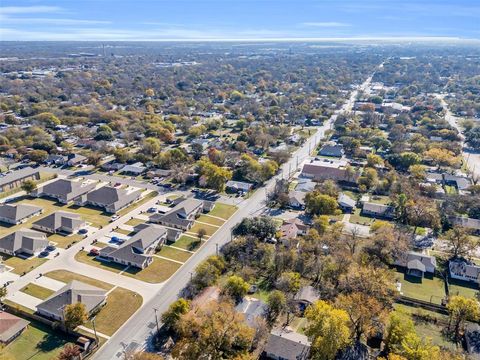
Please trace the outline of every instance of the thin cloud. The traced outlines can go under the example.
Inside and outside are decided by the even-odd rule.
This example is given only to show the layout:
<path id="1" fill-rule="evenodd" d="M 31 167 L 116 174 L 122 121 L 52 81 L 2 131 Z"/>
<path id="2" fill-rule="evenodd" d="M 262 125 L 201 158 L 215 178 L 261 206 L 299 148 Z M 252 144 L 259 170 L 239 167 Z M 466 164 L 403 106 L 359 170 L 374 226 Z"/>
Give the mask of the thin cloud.
<path id="1" fill-rule="evenodd" d="M 46 13 L 57 13 L 62 11 L 62 8 L 55 6 L 7 6 L 5 7 L 0 7 L 0 14 L 5 15 L 10 14 L 8 15 L 15 14 L 23 14 Z"/>
<path id="2" fill-rule="evenodd" d="M 74 19 L 66 18 L 18 18 L 6 17 L 2 19 L 2 23 L 7 24 L 39 24 L 59 26 L 82 25 L 92 25 L 111 24 L 111 21 L 95 20 Z"/>
<path id="3" fill-rule="evenodd" d="M 352 25 L 351 24 L 340 22 L 305 22 L 300 24 L 303 26 L 308 27 L 320 27 L 324 28 L 335 27 L 349 27 Z"/>

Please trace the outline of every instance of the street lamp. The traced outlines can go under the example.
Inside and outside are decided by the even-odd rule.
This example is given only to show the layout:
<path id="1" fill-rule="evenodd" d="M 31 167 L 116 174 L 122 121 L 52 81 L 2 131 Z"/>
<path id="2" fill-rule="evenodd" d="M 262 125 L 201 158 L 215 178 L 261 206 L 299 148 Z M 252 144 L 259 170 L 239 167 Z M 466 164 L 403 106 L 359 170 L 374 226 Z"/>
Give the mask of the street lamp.
<path id="1" fill-rule="evenodd" d="M 156 322 L 157 333 L 159 333 L 159 325 L 158 321 L 157 314 L 158 309 L 154 308 L 153 309 L 155 314 L 155 318 Z"/>
<path id="2" fill-rule="evenodd" d="M 92 323 L 93 328 L 96 341 L 97 341 L 97 346 L 99 343 L 99 341 L 96 330 L 95 321 L 96 317 L 93 317 L 91 321 Z"/>

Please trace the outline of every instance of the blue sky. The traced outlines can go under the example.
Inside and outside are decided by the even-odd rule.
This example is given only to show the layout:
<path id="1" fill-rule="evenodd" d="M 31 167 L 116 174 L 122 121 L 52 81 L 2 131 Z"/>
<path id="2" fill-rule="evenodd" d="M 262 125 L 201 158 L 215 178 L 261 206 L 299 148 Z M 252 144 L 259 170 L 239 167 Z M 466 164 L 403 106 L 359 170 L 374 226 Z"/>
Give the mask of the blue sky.
<path id="1" fill-rule="evenodd" d="M 98 40 L 103 41 L 128 40 L 195 40 L 232 39 L 299 39 L 360 38 L 364 39 L 400 37 L 409 38 L 440 37 L 471 39 L 480 39 L 480 0 L 273 0 L 55 0 L 0 0 L 0 40 Z"/>

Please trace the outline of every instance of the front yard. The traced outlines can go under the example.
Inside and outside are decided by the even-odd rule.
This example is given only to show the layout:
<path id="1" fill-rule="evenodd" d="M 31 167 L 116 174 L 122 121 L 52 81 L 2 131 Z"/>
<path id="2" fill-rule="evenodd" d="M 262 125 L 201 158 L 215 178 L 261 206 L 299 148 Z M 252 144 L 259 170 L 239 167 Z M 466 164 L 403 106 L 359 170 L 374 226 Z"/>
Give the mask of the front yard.
<path id="1" fill-rule="evenodd" d="M 160 251 L 156 253 L 157 255 L 168 258 L 178 261 L 185 262 L 189 259 L 192 254 L 186 251 L 175 249 L 167 245 L 164 245 Z"/>
<path id="2" fill-rule="evenodd" d="M 66 236 L 59 234 L 53 234 L 49 236 L 48 235 L 48 240 L 53 243 L 58 247 L 62 248 L 66 248 L 67 246 L 75 243 L 78 242 L 83 239 L 83 236 L 79 234 L 74 234 L 67 236 Z"/>
<path id="3" fill-rule="evenodd" d="M 196 237 L 186 235 L 182 235 L 176 242 L 170 244 L 170 245 L 191 251 L 195 251 L 200 247 L 201 243 Z"/>
<path id="4" fill-rule="evenodd" d="M 12 272 L 21 276 L 23 273 L 27 273 L 32 270 L 49 260 L 44 258 L 32 257 L 27 259 L 23 259 L 15 256 L 10 257 L 2 254 L 4 258 L 4 264 L 13 268 Z"/>
<path id="5" fill-rule="evenodd" d="M 206 233 L 207 236 L 210 236 L 214 234 L 219 228 L 219 227 L 214 226 L 201 223 L 198 223 L 196 220 L 194 224 L 192 227 L 188 232 L 193 234 L 197 234 L 200 229 L 204 229 Z"/>
<path id="6" fill-rule="evenodd" d="M 227 220 L 236 212 L 238 208 L 235 206 L 217 202 L 212 210 L 208 213 L 209 215 L 219 217 L 223 219 Z"/>
<path id="7" fill-rule="evenodd" d="M 45 276 L 66 283 L 72 282 L 70 281 L 75 280 L 94 286 L 98 287 L 102 289 L 109 290 L 115 287 L 111 284 L 95 279 L 71 272 L 67 270 L 55 270 L 47 273 Z"/>
<path id="8" fill-rule="evenodd" d="M 33 283 L 29 283 L 29 284 L 22 288 L 20 291 L 27 294 L 40 299 L 44 300 L 50 296 L 55 292 L 50 289 L 46 288 Z"/>

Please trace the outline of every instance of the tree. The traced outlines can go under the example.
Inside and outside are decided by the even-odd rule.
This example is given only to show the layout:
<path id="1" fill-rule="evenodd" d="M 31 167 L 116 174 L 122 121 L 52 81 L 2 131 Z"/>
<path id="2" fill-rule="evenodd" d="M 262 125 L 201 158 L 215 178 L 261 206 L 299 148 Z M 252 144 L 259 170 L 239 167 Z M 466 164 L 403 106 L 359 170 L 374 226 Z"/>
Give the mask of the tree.
<path id="1" fill-rule="evenodd" d="M 387 333 L 385 340 L 386 352 L 397 352 L 401 350 L 402 343 L 408 334 L 415 333 L 415 327 L 412 319 L 405 314 L 395 311 L 389 315 L 389 319 L 386 331 Z"/>
<path id="2" fill-rule="evenodd" d="M 22 190 L 29 194 L 35 190 L 36 188 L 36 183 L 32 180 L 25 180 L 21 185 Z"/>
<path id="3" fill-rule="evenodd" d="M 372 167 L 378 166 L 382 166 L 383 164 L 383 160 L 379 155 L 371 153 L 367 155 L 367 166 Z"/>
<path id="4" fill-rule="evenodd" d="M 242 314 L 236 312 L 233 306 L 230 302 L 221 302 L 211 301 L 211 302 L 181 316 L 178 326 L 179 339 L 174 348 L 172 354 L 175 359 L 186 360 L 209 359 L 216 360 L 234 358 L 238 356 L 246 355 L 252 344 L 254 337 L 254 330 L 247 325 Z"/>
<path id="5" fill-rule="evenodd" d="M 236 301 L 241 300 L 247 293 L 249 288 L 249 284 L 240 277 L 235 275 L 231 275 L 233 276 L 228 277 L 223 287 L 222 292 L 223 293 L 231 297 Z"/>
<path id="6" fill-rule="evenodd" d="M 413 332 L 406 335 L 402 341 L 400 355 L 404 356 L 408 360 L 440 360 L 440 350 L 438 346 L 434 346 L 429 338 L 425 339 L 421 339 L 417 334 Z"/>
<path id="7" fill-rule="evenodd" d="M 347 347 L 350 343 L 350 331 L 348 325 L 349 320 L 348 315 L 344 310 L 336 309 L 324 301 L 316 301 L 313 305 L 309 306 L 305 312 L 305 316 L 308 322 L 304 333 L 312 339 L 312 345 L 311 349 L 313 358 L 320 360 L 333 360 L 339 351 Z"/>
<path id="8" fill-rule="evenodd" d="M 477 247 L 478 243 L 474 237 L 470 236 L 467 230 L 464 227 L 456 226 L 444 233 L 444 238 L 448 247 L 448 251 L 452 258 L 462 257 L 466 257 L 470 256 L 471 252 Z"/>
<path id="9" fill-rule="evenodd" d="M 89 153 L 87 160 L 88 164 L 93 165 L 91 166 L 97 167 L 99 166 L 102 160 L 102 155 L 98 153 L 91 153 L 90 155 Z"/>
<path id="10" fill-rule="evenodd" d="M 57 360 L 75 360 L 80 359 L 81 350 L 78 345 L 67 343 L 63 348 L 57 357 Z"/>
<path id="11" fill-rule="evenodd" d="M 319 191 L 314 191 L 306 194 L 305 199 L 306 210 L 311 214 L 316 215 L 335 215 L 339 210 L 337 201 L 334 197 L 320 193 Z"/>
<path id="12" fill-rule="evenodd" d="M 206 236 L 207 232 L 204 228 L 200 228 L 197 233 L 197 238 L 199 239 L 200 243 L 205 236 Z"/>
<path id="13" fill-rule="evenodd" d="M 429 199 L 425 198 L 419 198 L 415 199 L 411 199 L 407 201 L 405 209 L 406 217 L 409 224 L 414 227 L 413 233 L 416 234 L 417 227 L 421 226 L 436 229 L 440 228 L 441 219 L 437 208 L 436 203 Z"/>
<path id="14" fill-rule="evenodd" d="M 272 238 L 276 233 L 277 229 L 277 225 L 274 220 L 270 217 L 264 216 L 249 218 L 244 218 L 241 223 L 236 226 L 233 231 L 235 235 L 244 235 L 242 236 L 250 235 L 254 236 L 262 241 Z"/>
<path id="15" fill-rule="evenodd" d="M 61 124 L 61 121 L 53 114 L 49 112 L 45 112 L 39 114 L 34 117 L 35 120 L 41 123 L 46 127 L 50 128 L 54 128 L 56 126 Z"/>
<path id="16" fill-rule="evenodd" d="M 7 293 L 7 287 L 3 286 L 1 287 L 0 288 L 0 302 L 6 297 Z"/>
<path id="17" fill-rule="evenodd" d="M 276 287 L 286 293 L 295 294 L 300 288 L 301 282 L 300 284 L 301 277 L 299 273 L 295 272 L 287 271 L 288 272 L 283 272 L 277 282 Z"/>
<path id="18" fill-rule="evenodd" d="M 321 235 L 325 233 L 329 226 L 329 220 L 328 216 L 325 215 L 321 215 L 314 218 L 313 228 Z"/>
<path id="19" fill-rule="evenodd" d="M 215 190 L 219 191 L 223 191 L 225 187 L 225 183 L 232 178 L 232 172 L 225 168 L 216 165 L 212 163 L 206 158 L 203 158 L 197 162 L 198 171 L 201 176 L 199 182 L 202 183 L 202 182 L 208 187 Z"/>
<path id="20" fill-rule="evenodd" d="M 410 166 L 408 170 L 412 177 L 417 180 L 420 181 L 424 181 L 426 176 L 426 166 L 418 164 Z"/>
<path id="21" fill-rule="evenodd" d="M 144 153 L 150 156 L 154 156 L 160 152 L 161 148 L 161 144 L 159 140 L 155 138 L 149 137 L 144 140 L 142 145 L 142 149 Z"/>
<path id="22" fill-rule="evenodd" d="M 84 304 L 79 302 L 78 303 L 70 304 L 64 307 L 64 319 L 65 325 L 69 330 L 73 330 L 78 326 L 83 325 L 87 321 L 88 317 L 88 313 Z"/>
<path id="23" fill-rule="evenodd" d="M 440 167 L 443 166 L 455 166 L 459 165 L 460 161 L 458 157 L 454 155 L 454 153 L 448 150 L 444 149 L 436 148 L 432 148 L 424 153 L 424 156 L 431 159 L 434 164 Z"/>
<path id="24" fill-rule="evenodd" d="M 463 296 L 454 296 L 449 299 L 447 306 L 447 310 L 449 311 L 449 322 L 448 329 L 453 332 L 455 341 L 460 341 L 460 334 L 463 330 L 466 321 L 478 321 L 480 317 L 480 305 L 476 299 L 461 297 Z"/>
<path id="25" fill-rule="evenodd" d="M 268 310 L 268 317 L 270 322 L 274 322 L 278 317 L 280 315 L 286 310 L 287 303 L 286 298 L 284 293 L 278 290 L 273 290 L 268 296 L 267 300 Z"/>
<path id="26" fill-rule="evenodd" d="M 44 150 L 33 150 L 28 153 L 28 155 L 29 159 L 37 163 L 41 163 L 45 161 L 48 157 L 48 152 Z"/>
<path id="27" fill-rule="evenodd" d="M 186 314 L 190 309 L 190 301 L 183 298 L 180 298 L 171 304 L 170 303 L 168 310 L 163 313 L 161 319 L 167 329 L 176 329 L 177 323 L 182 315 Z"/>
<path id="28" fill-rule="evenodd" d="M 222 273 L 225 269 L 225 263 L 222 257 L 216 256 L 210 256 L 205 260 L 197 266 L 195 275 L 192 280 L 192 284 L 198 292 L 201 290 L 216 283 L 216 282 Z"/>
<path id="29" fill-rule="evenodd" d="M 465 132 L 465 140 L 467 144 L 473 148 L 473 149 L 478 150 L 480 149 L 480 126 L 477 126 Z"/>

